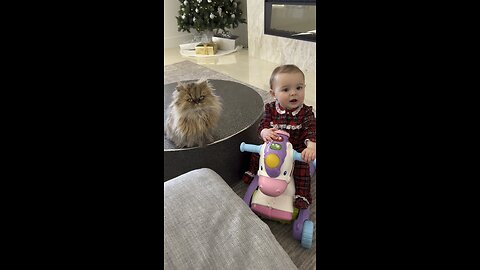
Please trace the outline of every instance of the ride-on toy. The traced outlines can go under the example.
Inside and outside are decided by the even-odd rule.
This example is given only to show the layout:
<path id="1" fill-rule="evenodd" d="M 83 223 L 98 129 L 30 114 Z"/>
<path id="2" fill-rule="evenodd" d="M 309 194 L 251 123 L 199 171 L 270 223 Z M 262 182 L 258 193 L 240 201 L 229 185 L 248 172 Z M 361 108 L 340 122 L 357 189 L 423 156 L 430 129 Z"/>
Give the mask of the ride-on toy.
<path id="1" fill-rule="evenodd" d="M 313 239 L 313 234 L 314 224 L 309 218 L 309 208 L 300 210 L 294 207 L 295 186 L 293 177 L 294 161 L 297 160 L 302 161 L 301 154 L 294 150 L 292 144 L 288 141 L 289 135 L 286 131 L 275 131 L 280 136 L 277 140 L 259 145 L 241 143 L 240 148 L 241 152 L 250 152 L 260 154 L 259 166 L 259 170 L 250 184 L 243 199 L 256 215 L 286 223 L 293 221 L 293 237 L 297 240 L 301 241 L 301 245 L 306 248 L 311 248 Z M 313 174 L 316 163 L 315 159 L 310 165 L 311 169 L 309 173 Z"/>

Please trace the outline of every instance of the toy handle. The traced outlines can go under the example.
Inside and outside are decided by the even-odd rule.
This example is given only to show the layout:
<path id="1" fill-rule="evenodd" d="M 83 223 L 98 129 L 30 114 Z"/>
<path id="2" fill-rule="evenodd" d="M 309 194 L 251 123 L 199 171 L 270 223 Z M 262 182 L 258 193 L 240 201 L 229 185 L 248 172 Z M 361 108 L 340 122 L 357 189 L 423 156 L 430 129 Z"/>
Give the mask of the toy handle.
<path id="1" fill-rule="evenodd" d="M 294 151 L 293 156 L 294 160 L 301 161 L 305 162 L 302 158 L 300 153 L 295 150 Z M 312 163 L 315 168 L 316 168 L 316 159 L 314 159 L 314 161 Z"/>
<path id="2" fill-rule="evenodd" d="M 240 145 L 240 151 L 243 152 L 249 152 L 256 153 L 260 154 L 261 148 L 262 145 L 259 145 L 247 144 L 243 142 Z"/>

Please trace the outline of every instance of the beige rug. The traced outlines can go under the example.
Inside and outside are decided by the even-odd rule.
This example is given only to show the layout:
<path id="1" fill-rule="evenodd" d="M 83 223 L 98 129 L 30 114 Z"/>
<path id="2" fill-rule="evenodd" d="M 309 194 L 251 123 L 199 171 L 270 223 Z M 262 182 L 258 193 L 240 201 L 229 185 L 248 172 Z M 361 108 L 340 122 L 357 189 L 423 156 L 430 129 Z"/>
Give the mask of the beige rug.
<path id="1" fill-rule="evenodd" d="M 208 79 L 213 79 L 234 81 L 245 85 L 253 89 L 259 93 L 265 103 L 273 101 L 273 99 L 267 91 L 258 88 L 241 81 L 235 79 L 231 77 L 187 60 L 170 65 L 164 66 L 164 85 L 174 82 L 194 80 L 205 78 Z"/>
<path id="2" fill-rule="evenodd" d="M 317 227 L 316 214 L 316 174 L 312 178 L 312 183 L 311 187 L 313 200 L 312 204 L 310 208 L 311 213 L 310 218 L 314 224 L 314 235 L 312 249 L 305 249 L 301 247 L 300 243 L 293 238 L 292 233 L 292 225 L 282 224 L 269 220 L 263 219 L 265 223 L 269 226 L 276 239 L 289 255 L 292 260 L 298 268 L 307 270 L 316 269 L 316 231 Z M 200 78 L 226 80 L 234 81 L 249 86 L 260 94 L 265 104 L 274 100 L 266 91 L 237 80 L 226 75 L 189 61 L 183 61 L 170 65 L 164 66 L 164 84 L 181 81 L 195 80 Z M 236 194 L 243 198 L 248 186 L 239 179 L 239 183 L 232 187 Z"/>

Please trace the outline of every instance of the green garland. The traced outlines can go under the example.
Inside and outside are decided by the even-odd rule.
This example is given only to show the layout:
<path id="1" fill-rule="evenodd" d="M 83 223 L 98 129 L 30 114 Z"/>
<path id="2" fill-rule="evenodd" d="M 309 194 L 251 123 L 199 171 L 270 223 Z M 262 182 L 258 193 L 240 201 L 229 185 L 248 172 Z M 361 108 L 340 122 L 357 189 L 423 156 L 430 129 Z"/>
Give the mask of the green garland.
<path id="1" fill-rule="evenodd" d="M 176 16 L 178 27 L 178 31 L 186 31 L 190 33 L 190 29 L 194 29 L 199 32 L 207 30 L 217 32 L 221 29 L 224 33 L 228 33 L 228 29 L 233 29 L 238 27 L 241 22 L 246 24 L 246 20 L 242 18 L 242 11 L 240 8 L 240 2 L 237 0 L 178 0 L 181 4 L 178 12 L 179 16 Z"/>

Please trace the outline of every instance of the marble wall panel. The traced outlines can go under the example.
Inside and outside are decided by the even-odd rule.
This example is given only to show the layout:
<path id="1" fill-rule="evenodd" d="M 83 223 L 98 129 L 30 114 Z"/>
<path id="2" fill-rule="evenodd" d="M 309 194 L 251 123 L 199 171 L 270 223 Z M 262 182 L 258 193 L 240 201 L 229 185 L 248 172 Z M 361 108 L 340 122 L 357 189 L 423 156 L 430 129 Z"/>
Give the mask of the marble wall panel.
<path id="1" fill-rule="evenodd" d="M 312 42 L 286 38 L 269 35 L 264 35 L 264 0 L 247 0 L 247 4 L 248 14 L 247 18 L 248 32 L 248 47 L 249 55 L 271 62 L 279 64 L 293 63 L 298 66 L 305 72 L 316 72 L 316 43 Z"/>

